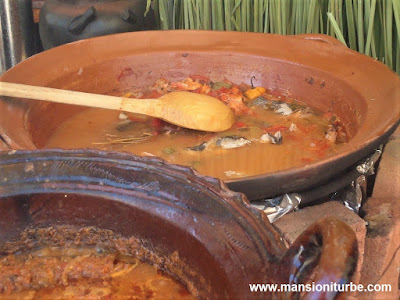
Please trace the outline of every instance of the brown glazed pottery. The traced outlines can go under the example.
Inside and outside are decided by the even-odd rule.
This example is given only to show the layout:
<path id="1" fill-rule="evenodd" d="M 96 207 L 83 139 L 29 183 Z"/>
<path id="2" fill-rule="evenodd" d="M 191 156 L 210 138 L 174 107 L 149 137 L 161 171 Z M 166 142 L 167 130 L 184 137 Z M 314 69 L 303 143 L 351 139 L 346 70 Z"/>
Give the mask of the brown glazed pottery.
<path id="1" fill-rule="evenodd" d="M 294 191 L 298 192 L 322 184 L 368 155 L 388 138 L 400 121 L 400 78 L 383 64 L 349 49 L 333 38 L 322 35 L 285 36 L 256 33 L 193 31 L 178 31 L 154 31 L 119 34 L 84 40 L 54 48 L 34 56 L 6 72 L 0 79 L 4 81 L 98 93 L 108 93 L 117 89 L 122 90 L 136 86 L 151 85 L 158 79 L 180 80 L 192 74 L 203 74 L 214 80 L 228 79 L 234 82 L 250 84 L 250 79 L 255 75 L 254 84 L 295 97 L 322 111 L 331 111 L 340 117 L 352 139 L 332 156 L 310 164 L 277 172 L 225 181 L 229 187 L 236 191 L 244 192 L 249 199 L 260 199 Z M 13 149 L 41 149 L 49 136 L 58 125 L 81 108 L 33 101 L 18 101 L 4 99 L 0 104 L 0 134 Z"/>
<path id="2" fill-rule="evenodd" d="M 185 284 L 192 293 L 202 299 L 225 299 L 272 298 L 296 299 L 299 295 L 288 293 L 250 293 L 248 283 L 302 283 L 311 280 L 317 283 L 348 283 L 353 273 L 357 255 L 357 247 L 354 233 L 347 225 L 334 219 L 325 219 L 313 225 L 288 249 L 279 235 L 268 221 L 265 214 L 251 207 L 244 195 L 228 190 L 224 183 L 216 179 L 199 175 L 188 168 L 169 164 L 156 158 L 143 158 L 124 153 L 89 150 L 0 151 L 0 255 L 33 249 L 45 245 L 105 245 L 112 249 L 117 247 L 126 254 L 134 254 L 166 271 Z M 310 299 L 326 299 L 341 298 L 345 294 L 325 293 L 309 293 Z"/>

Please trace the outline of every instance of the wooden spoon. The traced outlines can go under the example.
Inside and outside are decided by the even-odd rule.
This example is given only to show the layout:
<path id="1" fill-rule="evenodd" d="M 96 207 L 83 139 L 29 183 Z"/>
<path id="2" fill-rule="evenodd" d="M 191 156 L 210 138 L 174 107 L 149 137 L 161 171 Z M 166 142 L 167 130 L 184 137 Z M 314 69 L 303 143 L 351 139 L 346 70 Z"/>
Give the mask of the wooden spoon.
<path id="1" fill-rule="evenodd" d="M 6 96 L 24 98 L 76 105 L 88 106 L 142 114 L 162 119 L 170 123 L 183 127 L 198 130 L 214 132 L 223 131 L 228 129 L 234 124 L 234 115 L 230 108 L 217 99 L 206 95 L 180 91 L 166 94 L 157 99 L 137 99 L 95 94 L 42 87 L 19 84 L 4 82 L 0 82 L 0 96 Z"/>

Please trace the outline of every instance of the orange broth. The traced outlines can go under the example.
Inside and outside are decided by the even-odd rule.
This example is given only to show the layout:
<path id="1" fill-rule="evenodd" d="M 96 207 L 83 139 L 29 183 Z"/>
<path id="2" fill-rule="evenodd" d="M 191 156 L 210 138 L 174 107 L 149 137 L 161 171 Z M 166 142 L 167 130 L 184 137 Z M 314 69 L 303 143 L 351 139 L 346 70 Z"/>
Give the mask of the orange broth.
<path id="1" fill-rule="evenodd" d="M 154 118 L 131 114 L 122 114 L 118 112 L 100 109 L 86 109 L 68 119 L 61 124 L 47 142 L 44 148 L 95 148 L 105 150 L 124 151 L 143 156 L 158 156 L 172 163 L 190 166 L 202 174 L 224 179 L 238 178 L 268 173 L 304 165 L 334 154 L 336 150 L 347 138 L 344 128 L 337 117 L 329 113 L 323 113 L 287 96 L 275 94 L 261 87 L 251 87 L 243 84 L 237 85 L 228 81 L 214 82 L 199 76 L 193 76 L 177 82 L 171 82 L 161 79 L 152 86 L 138 90 L 133 90 L 124 96 L 136 98 L 145 98 L 158 97 L 170 91 L 181 90 L 206 94 L 216 97 L 225 103 L 235 112 L 236 122 L 231 129 L 224 132 L 212 133 L 183 129 Z"/>

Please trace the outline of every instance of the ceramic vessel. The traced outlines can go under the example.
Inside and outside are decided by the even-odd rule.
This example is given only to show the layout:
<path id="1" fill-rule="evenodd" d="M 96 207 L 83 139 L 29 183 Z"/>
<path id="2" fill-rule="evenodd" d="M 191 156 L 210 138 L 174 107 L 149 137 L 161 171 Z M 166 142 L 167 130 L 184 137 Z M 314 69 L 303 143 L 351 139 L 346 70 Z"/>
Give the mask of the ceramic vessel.
<path id="1" fill-rule="evenodd" d="M 134 254 L 142 259 L 156 265 L 185 284 L 192 293 L 202 299 L 263 299 L 271 297 L 294 299 L 299 295 L 288 293 L 250 293 L 249 283 L 306 283 L 313 276 L 312 281 L 319 283 L 331 282 L 348 283 L 354 271 L 357 254 L 355 234 L 347 225 L 334 219 L 325 219 L 313 225 L 288 249 L 280 236 L 268 221 L 264 213 L 252 208 L 244 195 L 228 190 L 224 183 L 216 179 L 202 176 L 188 168 L 169 164 L 156 158 L 144 158 L 122 153 L 82 150 L 37 150 L 0 152 L 0 255 L 33 249 L 44 245 L 96 245 L 100 243 L 110 248 L 117 246 L 128 254 Z M 314 294 L 308 296 L 331 299 L 338 294 Z"/>

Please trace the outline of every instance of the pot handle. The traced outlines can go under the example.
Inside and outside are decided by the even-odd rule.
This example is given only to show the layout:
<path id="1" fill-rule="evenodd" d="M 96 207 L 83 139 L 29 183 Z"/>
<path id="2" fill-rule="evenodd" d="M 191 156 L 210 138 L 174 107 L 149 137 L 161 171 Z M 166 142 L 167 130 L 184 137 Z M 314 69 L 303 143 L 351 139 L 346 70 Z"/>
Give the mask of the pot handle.
<path id="1" fill-rule="evenodd" d="M 309 286 L 312 290 L 306 294 L 300 299 L 333 299 L 337 297 L 341 298 L 343 295 L 331 288 L 336 283 L 337 285 L 349 283 L 355 270 L 358 254 L 356 237 L 352 229 L 345 223 L 332 217 L 319 220 L 308 228 L 299 236 L 285 253 L 280 261 L 280 265 L 277 276 L 279 283 L 299 284 L 303 283 Z M 326 284 L 331 287 L 321 291 L 317 291 L 320 286 Z M 295 292 L 290 296 L 295 299 Z"/>
<path id="2" fill-rule="evenodd" d="M 325 34 L 299 34 L 294 36 L 295 38 L 299 38 L 304 40 L 309 41 L 320 43 L 325 43 L 334 46 L 338 46 L 343 47 L 348 49 L 349 48 L 337 39 L 329 35 Z"/>

